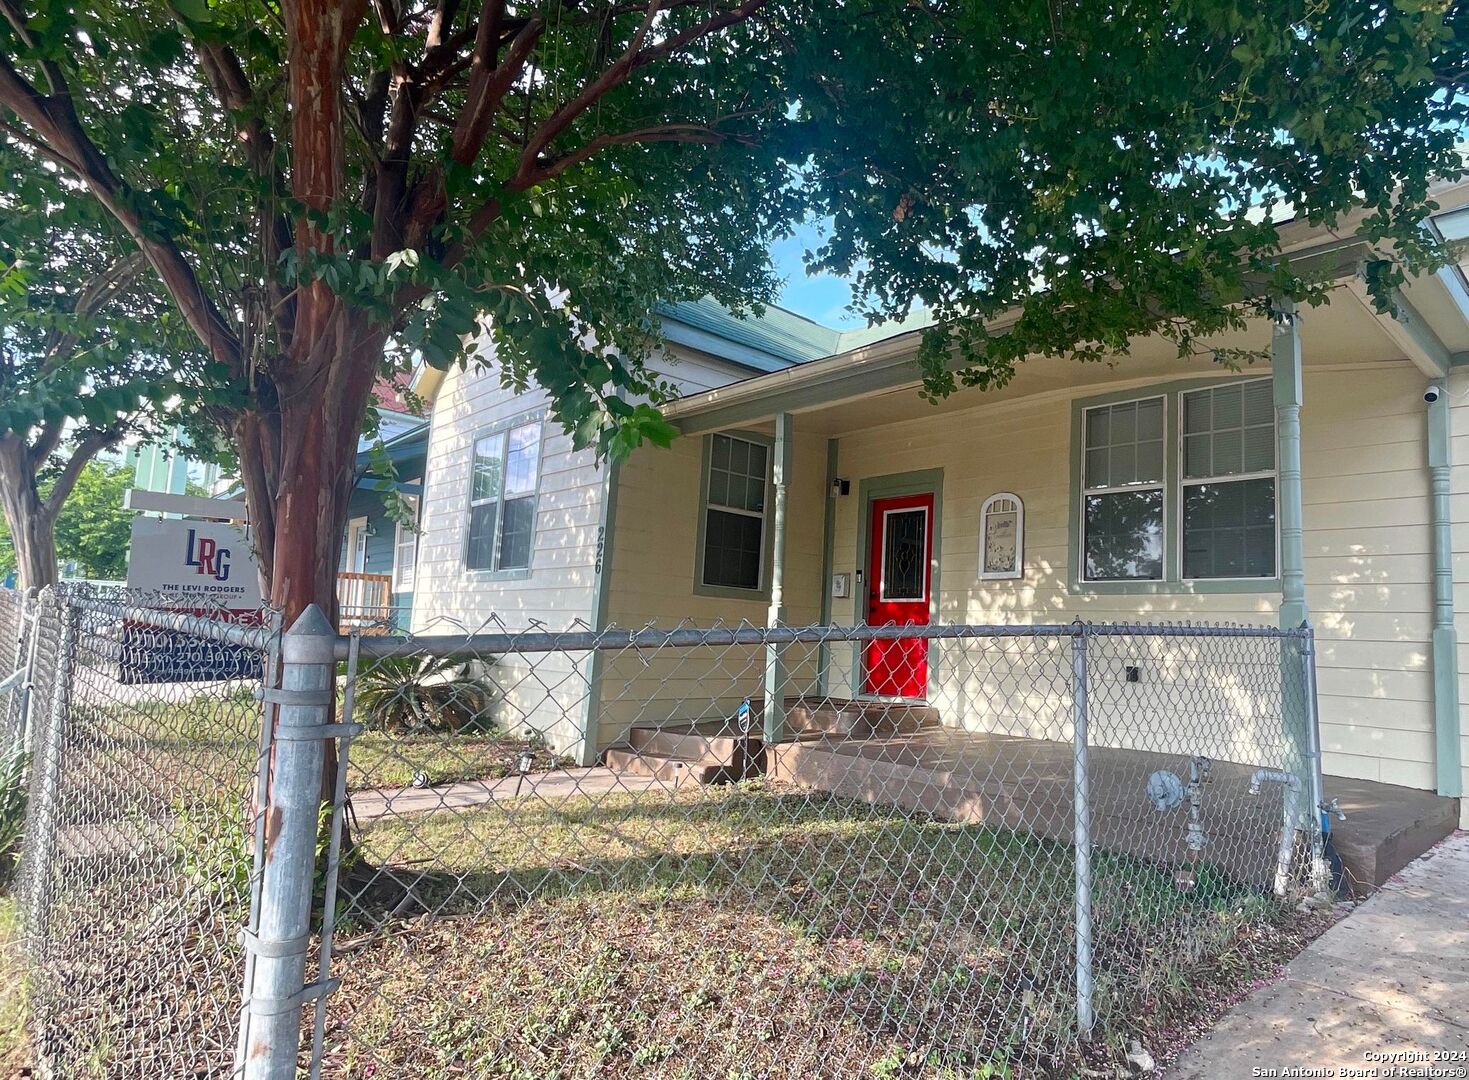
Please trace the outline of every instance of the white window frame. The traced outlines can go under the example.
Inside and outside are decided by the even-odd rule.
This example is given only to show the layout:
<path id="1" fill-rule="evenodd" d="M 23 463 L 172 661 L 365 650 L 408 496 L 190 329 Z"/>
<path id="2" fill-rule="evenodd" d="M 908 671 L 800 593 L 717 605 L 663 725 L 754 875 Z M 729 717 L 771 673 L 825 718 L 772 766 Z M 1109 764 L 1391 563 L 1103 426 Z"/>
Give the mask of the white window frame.
<path id="1" fill-rule="evenodd" d="M 710 435 L 710 450 L 704 465 L 701 481 L 702 497 L 700 508 L 700 525 L 697 536 L 698 550 L 698 572 L 696 580 L 698 588 L 706 590 L 727 590 L 732 593 L 757 598 L 766 587 L 766 567 L 770 525 L 769 516 L 773 479 L 774 450 L 772 445 L 736 432 L 717 432 Z M 759 519 L 761 523 L 757 584 L 752 587 L 708 583 L 707 576 L 708 515 L 711 509 L 726 513 Z M 766 457 L 764 510 L 753 511 L 712 501 L 709 495 L 710 480 L 713 469 L 712 440 L 720 437 L 762 448 Z"/>
<path id="2" fill-rule="evenodd" d="M 1176 475 L 1179 479 L 1179 516 L 1177 544 L 1179 581 L 1188 582 L 1269 582 L 1279 579 L 1281 561 L 1278 412 L 1272 405 L 1271 416 L 1272 443 L 1275 469 L 1191 479 L 1186 478 L 1186 458 L 1185 399 L 1192 395 L 1235 386 L 1243 387 L 1252 383 L 1271 383 L 1271 377 L 1217 383 L 1179 391 L 1177 397 Z M 1185 549 L 1184 539 L 1183 491 L 1188 487 L 1268 478 L 1275 481 L 1275 532 L 1274 571 L 1270 576 L 1190 577 L 1184 574 Z"/>
<path id="3" fill-rule="evenodd" d="M 1144 394 L 1137 397 L 1104 402 L 1082 408 L 1081 420 L 1080 475 L 1078 511 L 1078 580 L 1084 584 L 1123 584 L 1162 583 L 1167 581 L 1170 526 L 1168 479 L 1166 465 L 1170 436 L 1168 394 Z M 1162 546 L 1159 575 L 1155 577 L 1113 578 L 1090 578 L 1087 573 L 1087 545 L 1086 508 L 1088 496 L 1143 492 L 1157 490 L 1162 496 L 1161 530 Z M 1088 487 L 1086 473 L 1087 432 L 1089 416 L 1092 412 L 1110 409 L 1117 405 L 1136 404 L 1154 400 L 1162 402 L 1164 474 L 1160 481 L 1116 486 Z"/>
<path id="4" fill-rule="evenodd" d="M 401 593 L 411 591 L 416 585 L 416 564 L 419 533 L 418 528 L 421 500 L 419 496 L 405 494 L 402 498 L 404 504 L 412 504 L 414 520 L 412 526 L 406 526 L 401 522 L 395 522 L 395 529 L 393 553 L 393 591 Z M 411 538 L 413 552 L 410 560 L 405 564 L 402 558 L 406 535 Z M 406 568 L 410 573 L 410 579 L 405 582 L 403 574 Z"/>
<path id="5" fill-rule="evenodd" d="M 1024 577 L 1024 526 L 1025 512 L 1023 500 L 1013 492 L 1001 491 L 990 495 L 982 504 L 979 517 L 980 537 L 979 580 L 1018 580 Z M 1016 530 L 1015 564 L 1012 569 L 1002 571 L 987 571 L 989 538 L 987 525 L 989 516 L 997 504 L 1003 501 L 1011 501 L 1015 504 Z"/>
<path id="6" fill-rule="evenodd" d="M 464 539 L 462 561 L 465 572 L 476 577 L 521 578 L 530 576 L 534 557 L 535 537 L 544 454 L 545 434 L 544 413 L 536 412 L 515 417 L 476 433 L 471 441 L 467 474 Z M 504 508 L 509 436 L 512 432 L 533 425 L 538 427 L 535 445 L 535 483 L 530 495 L 517 495 L 516 498 L 529 498 L 532 502 L 532 517 L 529 560 L 525 567 L 503 568 L 499 567 L 504 524 Z M 489 567 L 471 567 L 468 562 L 471 546 L 473 509 L 492 503 L 499 505 Z M 498 490 L 493 498 L 475 499 L 473 495 L 475 468 L 479 445 L 491 439 L 498 439 L 501 444 L 501 467 Z"/>

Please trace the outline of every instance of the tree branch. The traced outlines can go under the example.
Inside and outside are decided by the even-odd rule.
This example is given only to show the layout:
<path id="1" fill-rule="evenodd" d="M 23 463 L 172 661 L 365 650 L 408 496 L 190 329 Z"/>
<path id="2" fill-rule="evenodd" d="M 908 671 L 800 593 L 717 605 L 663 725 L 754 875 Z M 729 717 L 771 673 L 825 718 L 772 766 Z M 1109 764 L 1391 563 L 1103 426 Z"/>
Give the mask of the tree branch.
<path id="1" fill-rule="evenodd" d="M 89 432 L 76 447 L 57 477 L 50 493 L 43 503 L 44 511 L 54 519 L 70 494 L 85 467 L 97 454 L 115 444 L 121 438 L 120 433 L 111 429 Z"/>
<path id="2" fill-rule="evenodd" d="M 469 84 L 466 93 L 466 102 L 452 137 L 451 155 L 457 163 L 470 164 L 477 158 L 502 100 L 545 30 L 545 18 L 538 17 L 528 20 L 511 40 L 503 60 L 498 57 L 505 6 L 503 0 L 485 0 L 471 59 Z"/>
<path id="3" fill-rule="evenodd" d="M 8 0 L 0 0 L 0 12 L 22 43 L 33 52 L 37 51 L 36 42 L 30 33 L 29 28 L 22 13 Z M 65 85 L 64 76 L 53 60 L 43 59 L 38 62 L 52 94 L 60 93 Z"/>
<path id="4" fill-rule="evenodd" d="M 751 136 L 721 132 L 714 128 L 701 125 L 665 125 L 616 134 L 604 134 L 595 137 L 580 147 L 541 164 L 529 179 L 530 187 L 553 178 L 591 157 L 600 150 L 610 146 L 645 143 L 679 143 L 701 145 L 715 145 L 728 142 L 753 145 L 755 141 Z"/>
<path id="5" fill-rule="evenodd" d="M 44 96 L 15 68 L 8 57 L 0 52 L 0 103 L 31 128 L 39 141 L 50 146 L 67 160 L 67 169 L 83 182 L 109 213 L 120 222 L 151 263 L 190 326 L 213 357 L 237 371 L 243 370 L 239 340 L 205 293 L 193 269 L 176 242 L 145 223 L 126 185 L 113 173 L 107 161 L 83 129 L 64 81 L 56 95 Z"/>
<path id="6" fill-rule="evenodd" d="M 672 54 L 693 41 L 750 18 L 769 0 L 745 0 L 736 6 L 684 29 L 647 48 L 643 44 L 661 8 L 657 0 L 651 0 L 643 22 L 621 57 L 549 118 L 529 141 L 521 157 L 516 175 L 507 186 L 510 190 L 524 190 L 539 182 L 539 159 L 542 152 L 583 113 L 601 98 L 627 80 L 635 70 Z"/>
<path id="7" fill-rule="evenodd" d="M 33 477 L 47 459 L 55 452 L 61 441 L 64 433 L 65 419 L 49 423 L 42 423 L 35 440 L 25 448 L 26 465 Z"/>
<path id="8" fill-rule="evenodd" d="M 79 293 L 72 307 L 71 315 L 77 320 L 88 319 L 119 293 L 128 288 L 146 268 L 147 261 L 142 252 L 134 250 L 115 260 L 94 277 Z M 53 331 L 48 338 L 44 360 L 35 376 L 37 383 L 49 376 L 59 362 L 69 359 L 79 343 L 81 335 L 78 329 L 63 331 Z"/>
<path id="9" fill-rule="evenodd" d="M 75 172 L 79 170 L 78 164 L 44 143 L 36 139 L 22 130 L 0 119 L 0 131 L 4 132 L 22 144 L 30 147 L 47 159 L 69 171 Z"/>

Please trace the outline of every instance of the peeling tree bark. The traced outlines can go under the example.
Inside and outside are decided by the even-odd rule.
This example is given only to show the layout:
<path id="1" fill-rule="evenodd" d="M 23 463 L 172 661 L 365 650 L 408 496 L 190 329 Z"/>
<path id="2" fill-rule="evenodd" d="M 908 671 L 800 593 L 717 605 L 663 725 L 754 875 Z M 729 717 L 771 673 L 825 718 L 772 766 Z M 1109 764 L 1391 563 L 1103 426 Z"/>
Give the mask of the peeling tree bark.
<path id="1" fill-rule="evenodd" d="M 24 589 L 56 585 L 59 579 L 54 534 L 55 520 L 38 494 L 28 446 L 24 440 L 12 433 L 0 437 L 0 503 L 15 546 L 19 584 Z"/>

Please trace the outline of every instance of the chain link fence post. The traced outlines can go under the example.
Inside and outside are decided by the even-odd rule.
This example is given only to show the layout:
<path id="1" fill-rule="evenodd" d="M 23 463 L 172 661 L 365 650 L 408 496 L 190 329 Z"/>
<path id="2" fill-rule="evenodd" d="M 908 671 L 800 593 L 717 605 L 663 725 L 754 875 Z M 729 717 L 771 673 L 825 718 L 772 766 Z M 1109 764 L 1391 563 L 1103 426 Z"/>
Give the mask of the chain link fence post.
<path id="1" fill-rule="evenodd" d="M 280 689 L 264 688 L 265 703 L 277 706 L 268 800 L 261 812 L 266 815 L 264 856 L 255 932 L 244 935 L 253 960 L 244 992 L 243 1062 L 237 1062 L 236 1075 L 248 1080 L 295 1080 L 304 1003 L 329 991 L 328 985 L 306 986 L 305 977 L 310 930 L 325 739 L 337 737 L 345 728 L 329 723 L 335 688 L 335 631 L 318 606 L 309 606 L 282 638 Z"/>
<path id="2" fill-rule="evenodd" d="M 319 971 L 322 980 L 330 980 L 344 830 L 344 818 L 348 800 L 347 780 L 353 736 L 360 733 L 362 726 L 353 722 L 361 640 L 360 630 L 353 630 L 349 638 L 339 724 L 344 726 L 332 798 L 323 899 L 323 910 L 319 952 Z M 319 1005 L 315 1013 L 308 1080 L 320 1080 L 327 1019 L 326 1009 Z"/>
<path id="3" fill-rule="evenodd" d="M 1325 835 L 1328 825 L 1324 787 L 1319 715 L 1314 627 L 1308 621 L 1302 624 L 1302 635 L 1298 640 L 1301 668 L 1301 677 L 1306 715 L 1306 735 L 1309 802 L 1311 814 L 1308 830 L 1311 853 L 1309 883 L 1314 893 L 1323 893 L 1330 888 L 1330 871 L 1325 851 Z"/>
<path id="4" fill-rule="evenodd" d="M 1092 967 L 1092 881 L 1088 755 L 1089 687 L 1088 664 L 1088 626 L 1078 620 L 1072 639 L 1072 685 L 1074 748 L 1073 795 L 1074 809 L 1076 1006 L 1078 1035 L 1084 1041 L 1091 1039 L 1095 1020 L 1093 996 L 1094 986 Z"/>
<path id="5" fill-rule="evenodd" d="M 39 770 L 36 780 L 36 805 L 29 810 L 28 817 L 34 824 L 34 844 L 25 854 L 33 862 L 27 874 L 30 884 L 26 900 L 25 929 L 28 940 L 37 945 L 47 940 L 45 921 L 50 910 L 55 873 L 61 772 L 76 666 L 81 610 L 73 601 L 53 591 L 48 604 L 43 600 L 37 613 L 50 606 L 62 621 L 49 707 L 44 729 L 38 733 L 35 767 Z"/>

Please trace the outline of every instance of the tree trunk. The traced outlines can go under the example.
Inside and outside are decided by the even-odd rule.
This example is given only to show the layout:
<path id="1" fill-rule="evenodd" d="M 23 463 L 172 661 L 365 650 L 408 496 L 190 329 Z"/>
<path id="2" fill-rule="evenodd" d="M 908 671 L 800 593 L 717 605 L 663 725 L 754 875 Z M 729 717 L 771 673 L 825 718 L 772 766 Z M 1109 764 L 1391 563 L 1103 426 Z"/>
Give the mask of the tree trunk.
<path id="1" fill-rule="evenodd" d="M 268 564 L 264 569 L 271 606 L 280 611 L 287 629 L 311 604 L 317 604 L 334 624 L 337 616 L 336 577 L 355 469 L 357 449 L 374 379 L 382 359 L 385 334 L 368 322 L 366 315 L 341 309 L 318 346 L 334 354 L 315 378 L 303 379 L 300 388 L 282 389 L 279 417 L 256 417 L 245 432 L 250 442 L 239 445 L 243 455 L 275 449 L 276 467 L 242 469 L 249 506 L 262 508 L 269 521 Z M 273 485 L 273 490 L 259 491 L 260 485 Z"/>
<path id="2" fill-rule="evenodd" d="M 364 313 L 339 302 L 307 354 L 326 358 L 311 378 L 293 378 L 290 385 L 281 387 L 279 411 L 273 415 L 251 414 L 236 424 L 234 433 L 241 456 L 243 480 L 269 605 L 280 613 L 286 630 L 314 603 L 335 627 L 338 619 L 336 579 L 355 470 L 357 448 L 376 373 L 380 369 L 387 334 Z M 336 782 L 337 758 L 335 741 L 326 740 L 321 797 L 329 802 Z"/>
<path id="3" fill-rule="evenodd" d="M 59 578 L 54 532 L 54 518 L 38 495 L 26 441 L 13 432 L 0 437 L 0 503 L 16 552 L 20 588 L 41 588 L 58 583 Z"/>

